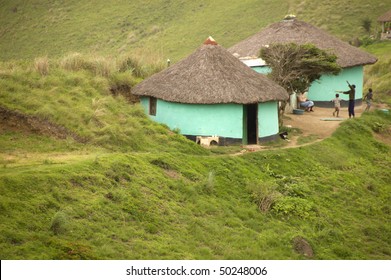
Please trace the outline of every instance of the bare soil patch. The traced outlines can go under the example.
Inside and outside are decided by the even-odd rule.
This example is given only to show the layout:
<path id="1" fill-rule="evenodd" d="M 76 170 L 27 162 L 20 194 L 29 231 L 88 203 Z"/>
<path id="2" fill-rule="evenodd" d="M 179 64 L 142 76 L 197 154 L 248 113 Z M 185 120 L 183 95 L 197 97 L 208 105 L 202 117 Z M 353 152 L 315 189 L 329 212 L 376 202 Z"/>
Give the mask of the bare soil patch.
<path id="1" fill-rule="evenodd" d="M 285 114 L 284 119 L 284 125 L 293 129 L 299 129 L 301 132 L 300 136 L 293 136 L 288 134 L 288 140 L 285 146 L 278 147 L 274 147 L 258 145 L 253 145 L 245 146 L 243 150 L 237 154 L 242 154 L 245 152 L 250 152 L 263 150 L 280 149 L 299 147 L 309 145 L 322 140 L 331 136 L 341 123 L 349 118 L 347 108 L 341 108 L 339 115 L 339 120 L 323 120 L 326 119 L 333 119 L 337 118 L 333 116 L 334 108 L 320 108 L 314 107 L 314 112 L 305 112 L 301 115 L 290 113 Z M 360 117 L 366 106 L 363 105 L 355 107 L 355 117 Z M 297 141 L 299 137 L 308 139 L 302 145 Z"/>
<path id="2" fill-rule="evenodd" d="M 43 135 L 53 137 L 59 139 L 65 139 L 70 137 L 79 142 L 83 143 L 88 140 L 68 130 L 64 127 L 54 123 L 46 119 L 41 118 L 36 116 L 27 115 L 17 111 L 8 109 L 0 106 L 0 132 L 11 131 L 15 131 L 24 133 L 28 134 L 31 133 Z"/>
<path id="3" fill-rule="evenodd" d="M 320 141 L 331 136 L 341 123 L 349 118 L 347 108 L 341 108 L 338 119 L 333 116 L 334 108 L 318 108 L 314 107 L 314 112 L 304 112 L 304 115 L 288 114 L 285 116 L 284 125 L 299 129 L 302 133 L 301 137 L 307 137 L 311 136 L 312 142 Z M 363 105 L 355 107 L 355 117 L 360 117 L 364 109 Z M 301 145 L 297 144 L 297 137 L 296 137 L 291 139 L 291 140 L 287 147 L 296 147 Z"/>

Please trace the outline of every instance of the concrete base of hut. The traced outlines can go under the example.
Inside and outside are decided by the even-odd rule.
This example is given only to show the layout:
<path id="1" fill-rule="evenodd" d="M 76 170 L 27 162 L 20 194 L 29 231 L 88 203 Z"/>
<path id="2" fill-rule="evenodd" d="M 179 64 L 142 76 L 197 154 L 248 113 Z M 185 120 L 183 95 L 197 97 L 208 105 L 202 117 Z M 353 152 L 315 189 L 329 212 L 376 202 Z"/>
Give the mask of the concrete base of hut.
<path id="1" fill-rule="evenodd" d="M 239 138 L 235 138 L 216 136 L 200 136 L 188 135 L 184 135 L 186 138 L 194 142 L 203 146 L 211 146 L 215 145 L 220 146 L 241 145 L 247 145 L 247 143 L 244 143 L 243 139 Z M 279 139 L 279 134 L 268 136 L 266 137 L 258 138 L 258 143 L 256 144 L 272 141 Z"/>
<path id="2" fill-rule="evenodd" d="M 334 108 L 334 103 L 330 101 L 314 101 L 315 106 L 314 109 L 315 111 L 316 109 L 316 107 L 325 108 Z M 341 107 L 343 108 L 347 108 L 348 106 L 349 101 L 347 100 L 342 100 L 341 103 Z M 355 102 L 355 106 L 361 106 L 363 102 L 362 103 L 362 99 L 356 99 Z M 345 97 L 340 95 L 340 98 L 343 97 L 341 98 Z"/>

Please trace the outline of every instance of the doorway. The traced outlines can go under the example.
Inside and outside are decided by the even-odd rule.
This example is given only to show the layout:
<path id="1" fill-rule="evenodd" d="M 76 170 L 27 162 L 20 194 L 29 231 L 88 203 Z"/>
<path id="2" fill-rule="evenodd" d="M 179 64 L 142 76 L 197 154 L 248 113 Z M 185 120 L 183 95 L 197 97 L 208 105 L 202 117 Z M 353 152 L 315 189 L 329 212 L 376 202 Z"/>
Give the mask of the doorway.
<path id="1" fill-rule="evenodd" d="M 258 105 L 256 102 L 255 104 L 251 104 L 243 105 L 243 140 L 244 144 L 258 144 Z"/>

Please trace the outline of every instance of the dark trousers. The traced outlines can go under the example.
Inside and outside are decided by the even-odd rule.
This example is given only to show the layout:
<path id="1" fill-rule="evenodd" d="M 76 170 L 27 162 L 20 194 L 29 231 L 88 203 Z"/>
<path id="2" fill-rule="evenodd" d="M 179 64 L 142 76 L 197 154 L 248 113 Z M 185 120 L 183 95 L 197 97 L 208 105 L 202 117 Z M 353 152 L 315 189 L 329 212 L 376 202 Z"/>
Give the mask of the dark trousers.
<path id="1" fill-rule="evenodd" d="M 349 118 L 350 117 L 352 116 L 355 117 L 354 109 L 355 105 L 355 100 L 349 100 L 348 107 Z"/>

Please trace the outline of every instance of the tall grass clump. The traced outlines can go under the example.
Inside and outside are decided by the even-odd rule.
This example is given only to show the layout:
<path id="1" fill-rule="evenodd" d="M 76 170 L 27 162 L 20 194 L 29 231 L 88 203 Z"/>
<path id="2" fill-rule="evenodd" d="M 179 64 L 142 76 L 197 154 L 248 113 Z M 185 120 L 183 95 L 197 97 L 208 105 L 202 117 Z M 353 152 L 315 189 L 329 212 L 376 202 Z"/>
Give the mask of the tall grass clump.
<path id="1" fill-rule="evenodd" d="M 67 215 L 62 211 L 59 211 L 54 215 L 52 219 L 50 228 L 55 235 L 57 235 L 65 233 L 67 229 L 68 223 L 69 222 L 68 219 Z"/>
<path id="2" fill-rule="evenodd" d="M 251 193 L 251 197 L 253 201 L 261 212 L 267 212 L 272 209 L 272 207 L 276 202 L 282 195 L 281 193 L 277 191 L 277 187 L 274 183 L 265 181 L 261 184 L 250 191 Z"/>
<path id="3" fill-rule="evenodd" d="M 91 64 L 91 69 L 94 75 L 98 76 L 109 77 L 114 70 L 116 66 L 114 59 L 96 56 L 92 58 L 91 57 L 90 66 Z"/>
<path id="4" fill-rule="evenodd" d="M 34 68 L 40 75 L 45 76 L 49 74 L 49 60 L 47 56 L 43 57 L 40 57 L 35 59 L 34 62 Z"/>
<path id="5" fill-rule="evenodd" d="M 61 59 L 60 64 L 61 68 L 62 68 L 69 71 L 79 71 L 85 69 L 87 63 L 85 58 L 82 54 L 78 53 L 71 53 Z"/>
<path id="6" fill-rule="evenodd" d="M 153 74 L 161 71 L 167 67 L 167 64 L 162 57 L 162 55 L 156 53 L 156 52 L 145 50 L 141 51 L 136 51 L 130 54 L 126 54 L 119 58 L 117 63 L 119 72 L 125 72 L 132 73 L 132 75 L 138 78 L 147 78 Z"/>
<path id="7" fill-rule="evenodd" d="M 118 62 L 118 68 L 119 72 L 124 72 L 131 73 L 136 77 L 143 77 L 142 65 L 141 65 L 140 61 L 131 55 L 129 55 L 122 57 Z"/>
<path id="8" fill-rule="evenodd" d="M 108 77 L 115 71 L 116 65 L 115 60 L 110 58 L 106 58 L 101 56 L 89 56 L 83 55 L 79 53 L 71 53 L 64 57 L 60 62 L 60 66 L 64 69 L 70 71 L 75 71 L 75 72 L 84 70 L 88 71 L 97 76 Z"/>

